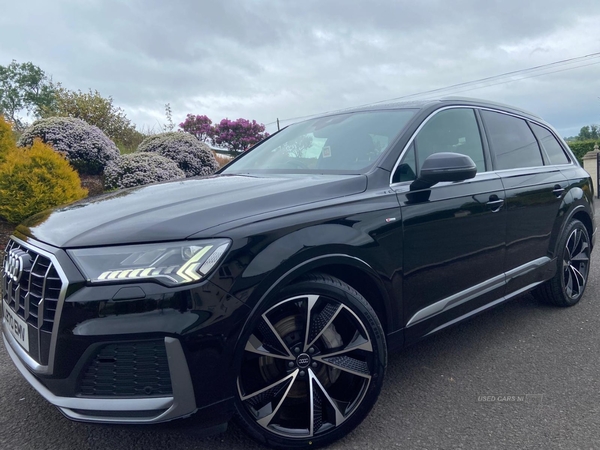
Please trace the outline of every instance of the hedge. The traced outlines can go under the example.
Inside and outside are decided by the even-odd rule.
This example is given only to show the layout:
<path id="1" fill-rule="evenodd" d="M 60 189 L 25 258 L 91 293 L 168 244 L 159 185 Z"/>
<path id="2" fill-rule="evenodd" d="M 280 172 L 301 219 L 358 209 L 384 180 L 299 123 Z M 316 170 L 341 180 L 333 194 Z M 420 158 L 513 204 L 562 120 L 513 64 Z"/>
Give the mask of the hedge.
<path id="1" fill-rule="evenodd" d="M 594 147 L 597 143 L 600 148 L 600 141 L 596 140 L 588 140 L 584 141 L 572 141 L 566 142 L 581 164 L 582 162 L 583 156 L 589 152 L 594 150 Z"/>

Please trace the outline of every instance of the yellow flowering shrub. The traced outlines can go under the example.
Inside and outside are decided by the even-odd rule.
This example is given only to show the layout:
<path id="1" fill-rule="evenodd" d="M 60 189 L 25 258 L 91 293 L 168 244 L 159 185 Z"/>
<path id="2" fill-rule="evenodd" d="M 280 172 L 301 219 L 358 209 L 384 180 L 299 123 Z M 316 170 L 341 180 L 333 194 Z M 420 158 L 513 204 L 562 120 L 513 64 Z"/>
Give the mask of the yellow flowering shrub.
<path id="1" fill-rule="evenodd" d="M 11 126 L 4 118 L 1 114 L 0 117 L 0 163 L 4 158 L 9 149 L 14 148 L 16 145 Z"/>
<path id="2" fill-rule="evenodd" d="M 12 223 L 17 223 L 38 212 L 83 198 L 87 195 L 87 191 L 82 188 L 78 173 L 73 169 L 65 158 L 40 140 L 36 139 L 30 148 L 18 148 L 13 146 L 4 154 L 4 160 L 0 162 L 0 217 Z"/>

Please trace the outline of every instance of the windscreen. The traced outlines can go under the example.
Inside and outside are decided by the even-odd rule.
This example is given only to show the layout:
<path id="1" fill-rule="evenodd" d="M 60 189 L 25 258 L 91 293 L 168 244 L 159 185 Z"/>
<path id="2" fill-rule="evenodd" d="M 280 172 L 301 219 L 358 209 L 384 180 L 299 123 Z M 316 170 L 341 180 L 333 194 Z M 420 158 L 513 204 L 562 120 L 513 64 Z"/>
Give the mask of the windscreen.
<path id="1" fill-rule="evenodd" d="M 254 148 L 225 169 L 223 173 L 282 172 L 317 173 L 364 173 L 369 169 L 382 153 L 386 151 L 407 123 L 414 115 L 417 110 L 411 109 L 357 112 L 313 119 L 289 126 L 269 139 Z"/>

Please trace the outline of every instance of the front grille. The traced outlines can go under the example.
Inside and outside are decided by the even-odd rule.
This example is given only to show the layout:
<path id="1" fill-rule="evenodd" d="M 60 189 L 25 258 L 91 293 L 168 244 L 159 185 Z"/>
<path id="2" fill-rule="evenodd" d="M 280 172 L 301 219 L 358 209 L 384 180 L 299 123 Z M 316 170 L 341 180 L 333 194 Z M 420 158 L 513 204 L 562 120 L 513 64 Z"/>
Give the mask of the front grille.
<path id="1" fill-rule="evenodd" d="M 41 365 L 47 365 L 49 356 L 51 336 L 63 284 L 56 268 L 50 258 L 25 245 L 11 239 L 6 248 L 4 259 L 5 264 L 11 251 L 15 250 L 19 254 L 27 254 L 31 265 L 25 268 L 18 282 L 13 281 L 7 274 L 3 272 L 2 283 L 2 297 L 12 310 L 28 324 L 29 341 L 30 345 L 29 355 Z"/>
<path id="2" fill-rule="evenodd" d="M 103 346 L 92 356 L 83 370 L 78 389 L 78 394 L 83 396 L 106 397 L 139 397 L 172 395 L 172 388 L 165 345 L 163 340 L 109 344 Z"/>

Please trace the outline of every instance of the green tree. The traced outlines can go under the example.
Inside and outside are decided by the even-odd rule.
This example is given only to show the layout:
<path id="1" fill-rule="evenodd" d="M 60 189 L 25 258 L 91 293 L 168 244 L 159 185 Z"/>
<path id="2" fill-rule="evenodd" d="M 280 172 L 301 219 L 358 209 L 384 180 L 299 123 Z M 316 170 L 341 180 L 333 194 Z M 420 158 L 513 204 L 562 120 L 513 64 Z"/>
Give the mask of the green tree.
<path id="1" fill-rule="evenodd" d="M 52 103 L 41 110 L 40 114 L 43 118 L 52 117 L 71 117 L 83 120 L 89 124 L 97 126 L 119 146 L 126 149 L 133 149 L 146 137 L 137 131 L 131 121 L 127 118 L 123 109 L 114 105 L 112 97 L 103 97 L 97 90 L 86 92 L 69 90 L 58 84 L 55 91 Z"/>
<path id="2" fill-rule="evenodd" d="M 22 63 L 18 63 L 14 60 L 7 66 L 0 65 L 0 114 L 4 115 L 10 122 L 12 122 L 17 130 L 22 130 L 25 125 L 20 115 L 24 111 L 38 115 L 40 110 L 49 106 L 53 100 L 55 88 L 51 80 L 42 69 L 30 62 Z"/>
<path id="3" fill-rule="evenodd" d="M 600 127 L 597 125 L 588 125 L 590 126 L 585 126 L 581 128 L 579 133 L 575 140 L 579 141 L 583 141 L 595 139 L 600 139 Z"/>

